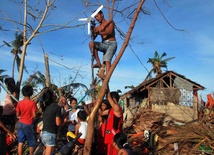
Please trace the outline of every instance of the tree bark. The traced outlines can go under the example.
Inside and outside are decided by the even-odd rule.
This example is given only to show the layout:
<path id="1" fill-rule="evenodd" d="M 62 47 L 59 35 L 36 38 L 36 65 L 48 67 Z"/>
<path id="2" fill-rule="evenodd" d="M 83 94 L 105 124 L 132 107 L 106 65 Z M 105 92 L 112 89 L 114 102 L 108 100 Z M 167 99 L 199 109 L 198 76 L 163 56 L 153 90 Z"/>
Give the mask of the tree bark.
<path id="1" fill-rule="evenodd" d="M 44 59 L 45 63 L 45 67 L 46 79 L 46 87 L 50 87 L 50 77 L 49 64 L 48 56 L 46 53 L 44 57 L 45 61 Z"/>
<path id="2" fill-rule="evenodd" d="M 12 78 L 14 78 L 14 71 L 15 67 L 16 57 L 17 55 L 15 53 L 12 66 Z"/>
<path id="3" fill-rule="evenodd" d="M 141 8 L 143 5 L 145 1 L 146 0 L 141 0 L 138 6 L 131 24 L 127 33 L 126 37 L 122 46 L 118 54 L 106 76 L 106 77 L 102 84 L 101 90 L 95 105 L 90 115 L 88 122 L 88 126 L 86 138 L 84 149 L 84 155 L 90 155 L 91 151 L 92 144 L 93 140 L 94 130 L 94 123 L 96 114 L 99 108 L 105 94 L 108 84 L 108 83 L 113 72 L 121 58 L 128 44 L 134 27 L 137 20 L 137 18 L 140 12 Z"/>

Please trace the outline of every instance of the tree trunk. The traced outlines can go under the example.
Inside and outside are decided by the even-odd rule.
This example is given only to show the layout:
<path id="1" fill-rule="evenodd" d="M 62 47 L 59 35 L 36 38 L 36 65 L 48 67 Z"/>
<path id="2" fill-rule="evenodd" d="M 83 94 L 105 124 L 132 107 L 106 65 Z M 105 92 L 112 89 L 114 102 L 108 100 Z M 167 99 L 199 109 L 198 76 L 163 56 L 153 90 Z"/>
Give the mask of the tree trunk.
<path id="1" fill-rule="evenodd" d="M 23 43 L 22 54 L 21 58 L 20 67 L 17 83 L 18 90 L 20 91 L 20 87 L 22 80 L 24 67 L 25 57 L 27 49 L 27 46 L 30 42 L 35 36 L 42 25 L 45 19 L 46 19 L 47 11 L 48 13 L 48 8 L 52 6 L 52 2 L 54 2 L 53 0 L 50 4 L 50 0 L 47 0 L 47 4 L 42 17 L 38 25 L 31 35 L 27 40 L 27 36 L 26 38 L 27 34 L 27 0 L 23 0 L 24 6 L 24 16 L 23 20 L 24 18 L 23 26 L 24 24 L 23 37 Z M 18 95 L 18 100 L 19 98 L 19 93 Z"/>
<path id="2" fill-rule="evenodd" d="M 50 77 L 49 64 L 48 56 L 46 53 L 44 57 L 45 64 L 45 68 L 46 80 L 46 87 L 50 87 Z"/>
<path id="3" fill-rule="evenodd" d="M 28 42 L 26 41 L 27 29 L 27 0 L 24 0 L 24 24 L 23 39 L 23 46 L 21 58 L 19 73 L 17 83 L 18 90 L 20 91 L 21 82 L 22 80 L 24 67 L 25 57 L 27 49 Z M 18 94 L 18 101 L 19 99 L 19 92 Z"/>
<path id="4" fill-rule="evenodd" d="M 19 91 L 20 91 L 20 88 L 23 75 L 24 66 L 25 58 L 27 47 L 27 45 L 25 41 L 23 47 L 23 48 L 22 52 L 23 51 L 21 56 L 21 60 L 20 65 L 19 74 L 17 82 L 17 86 Z M 18 97 L 17 97 L 19 101 L 19 92 L 18 94 Z"/>
<path id="5" fill-rule="evenodd" d="M 14 75 L 15 65 L 17 54 L 15 53 L 12 66 L 12 78 L 14 78 Z"/>
<path id="6" fill-rule="evenodd" d="M 121 58 L 127 46 L 129 41 L 134 27 L 138 16 L 140 12 L 141 8 L 145 1 L 146 0 L 141 0 L 136 11 L 133 19 L 123 44 L 118 54 L 106 76 L 106 77 L 102 84 L 101 90 L 95 105 L 90 115 L 88 122 L 88 126 L 86 138 L 84 149 L 84 155 L 90 155 L 93 140 L 94 130 L 94 123 L 96 114 L 99 108 L 105 94 L 108 83 L 113 72 Z"/>

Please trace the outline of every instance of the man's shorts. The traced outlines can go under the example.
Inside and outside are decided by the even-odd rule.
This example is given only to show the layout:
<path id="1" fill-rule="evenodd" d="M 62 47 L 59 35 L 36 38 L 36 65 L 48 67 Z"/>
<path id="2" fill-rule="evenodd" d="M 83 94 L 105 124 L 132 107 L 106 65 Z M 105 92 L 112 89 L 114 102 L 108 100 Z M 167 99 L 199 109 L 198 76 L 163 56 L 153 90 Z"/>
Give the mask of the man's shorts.
<path id="1" fill-rule="evenodd" d="M 24 143 L 26 139 L 27 140 L 28 144 L 30 147 L 34 147 L 36 144 L 35 131 L 33 123 L 32 125 L 27 125 L 20 122 L 18 122 L 17 131 L 18 129 L 18 142 L 20 143 Z"/>
<path id="2" fill-rule="evenodd" d="M 99 51 L 103 52 L 104 57 L 103 58 L 104 63 L 106 61 L 112 62 L 111 61 L 112 59 L 114 54 L 116 53 L 117 47 L 117 43 L 116 41 L 112 41 L 106 40 L 102 42 L 94 42 L 96 50 Z"/>
<path id="3" fill-rule="evenodd" d="M 51 133 L 46 131 L 42 131 L 42 141 L 45 146 L 55 146 L 56 144 L 56 134 Z"/>

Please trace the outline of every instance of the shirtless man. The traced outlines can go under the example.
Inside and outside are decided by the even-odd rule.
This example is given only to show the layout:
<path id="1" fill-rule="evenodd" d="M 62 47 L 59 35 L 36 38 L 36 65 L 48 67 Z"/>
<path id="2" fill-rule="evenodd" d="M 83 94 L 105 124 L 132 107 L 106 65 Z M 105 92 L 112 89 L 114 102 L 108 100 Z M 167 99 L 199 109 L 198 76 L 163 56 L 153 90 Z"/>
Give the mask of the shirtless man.
<path id="1" fill-rule="evenodd" d="M 105 78 L 104 71 L 104 64 L 106 67 L 106 74 L 107 74 L 111 66 L 111 62 L 112 58 L 115 53 L 117 48 L 117 44 L 115 36 L 115 29 L 114 31 L 115 25 L 113 21 L 114 20 L 105 20 L 104 15 L 102 11 L 99 11 L 95 17 L 95 18 L 100 24 L 99 26 L 95 27 L 92 33 L 93 40 L 96 39 L 97 36 L 100 35 L 102 39 L 102 42 L 90 42 L 89 45 L 90 50 L 95 58 L 97 63 L 93 65 L 93 68 L 100 68 L 100 70 L 98 74 L 97 74 L 100 78 L 104 79 Z M 103 52 L 103 64 L 101 64 L 98 54 L 98 51 Z"/>

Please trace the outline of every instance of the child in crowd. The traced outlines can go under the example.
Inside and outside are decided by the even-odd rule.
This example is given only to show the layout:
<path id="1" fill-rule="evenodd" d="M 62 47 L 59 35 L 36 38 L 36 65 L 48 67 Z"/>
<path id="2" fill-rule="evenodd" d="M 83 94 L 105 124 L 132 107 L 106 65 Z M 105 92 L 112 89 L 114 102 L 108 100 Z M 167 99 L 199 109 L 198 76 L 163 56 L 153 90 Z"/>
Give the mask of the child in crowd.
<path id="1" fill-rule="evenodd" d="M 35 117 L 36 117 L 36 109 L 37 111 L 36 103 L 29 98 L 33 95 L 33 90 L 32 86 L 28 85 L 25 85 L 22 89 L 22 93 L 24 97 L 24 99 L 18 102 L 16 109 L 16 114 L 17 118 L 19 118 L 17 130 L 18 130 L 18 155 L 22 155 L 22 148 L 25 141 L 26 140 L 28 141 L 29 149 L 29 154 L 32 155 L 33 155 L 34 148 L 36 144 L 35 131 L 33 122 Z"/>
<path id="2" fill-rule="evenodd" d="M 80 144 L 84 144 L 85 142 L 86 135 L 87 129 L 87 127 L 88 123 L 86 121 L 87 117 L 87 113 L 85 111 L 81 110 L 80 110 L 77 115 L 78 120 L 78 124 L 76 125 L 75 134 L 76 136 L 78 133 L 82 133 L 82 134 L 78 140 L 78 141 Z"/>
<path id="3" fill-rule="evenodd" d="M 117 151 L 118 149 L 118 154 L 116 155 L 133 155 L 133 153 L 131 149 L 129 147 L 127 141 L 127 137 L 125 133 L 120 132 L 116 134 L 115 133 L 113 145 L 116 149 Z"/>
<path id="4" fill-rule="evenodd" d="M 56 140 L 57 130 L 58 128 L 61 124 L 61 107 L 55 102 L 56 98 L 56 97 L 53 91 L 49 89 L 43 94 L 43 95 L 42 99 L 46 107 L 43 114 L 43 122 L 42 137 L 42 141 L 45 146 L 45 155 L 50 155 L 54 150 L 54 148 L 56 144 L 57 138 Z"/>
<path id="5" fill-rule="evenodd" d="M 74 133 L 75 133 L 75 129 L 76 125 L 78 122 L 77 115 L 79 111 L 79 109 L 77 109 L 77 99 L 75 98 L 71 98 L 70 101 L 70 108 L 73 110 L 69 111 L 68 120 L 66 123 L 68 124 L 68 131 L 70 131 Z"/>
<path id="6" fill-rule="evenodd" d="M 78 140 L 76 146 L 75 144 L 75 148 L 73 152 L 77 152 L 80 146 L 83 146 L 85 144 L 85 140 L 86 136 L 88 123 L 86 121 L 87 117 L 87 113 L 85 111 L 81 110 L 77 113 L 78 124 L 76 124 L 75 132 L 75 136 L 72 132 L 68 132 L 67 135 L 68 139 L 71 140 L 75 138 L 78 133 L 81 133 L 82 134 Z"/>
<path id="7" fill-rule="evenodd" d="M 3 112 L 1 120 L 7 128 L 11 130 L 13 133 L 15 126 L 16 120 L 16 112 L 15 107 L 16 109 L 17 101 L 14 99 L 17 99 L 18 95 L 18 89 L 13 78 L 7 78 L 3 81 L 5 81 L 6 88 L 8 89 L 5 100 L 3 104 Z"/>
<path id="8" fill-rule="evenodd" d="M 99 126 L 97 134 L 97 143 L 98 155 L 106 155 L 107 150 L 107 146 L 104 142 L 104 138 L 105 134 L 107 119 L 108 115 L 102 115 L 104 116 L 98 115 L 99 125 Z M 110 105 L 108 101 L 109 100 L 103 100 L 103 102 L 101 104 L 99 109 L 97 110 L 99 111 L 103 111 L 108 110 L 110 109 Z M 102 112 L 98 112 L 100 113 Z"/>

